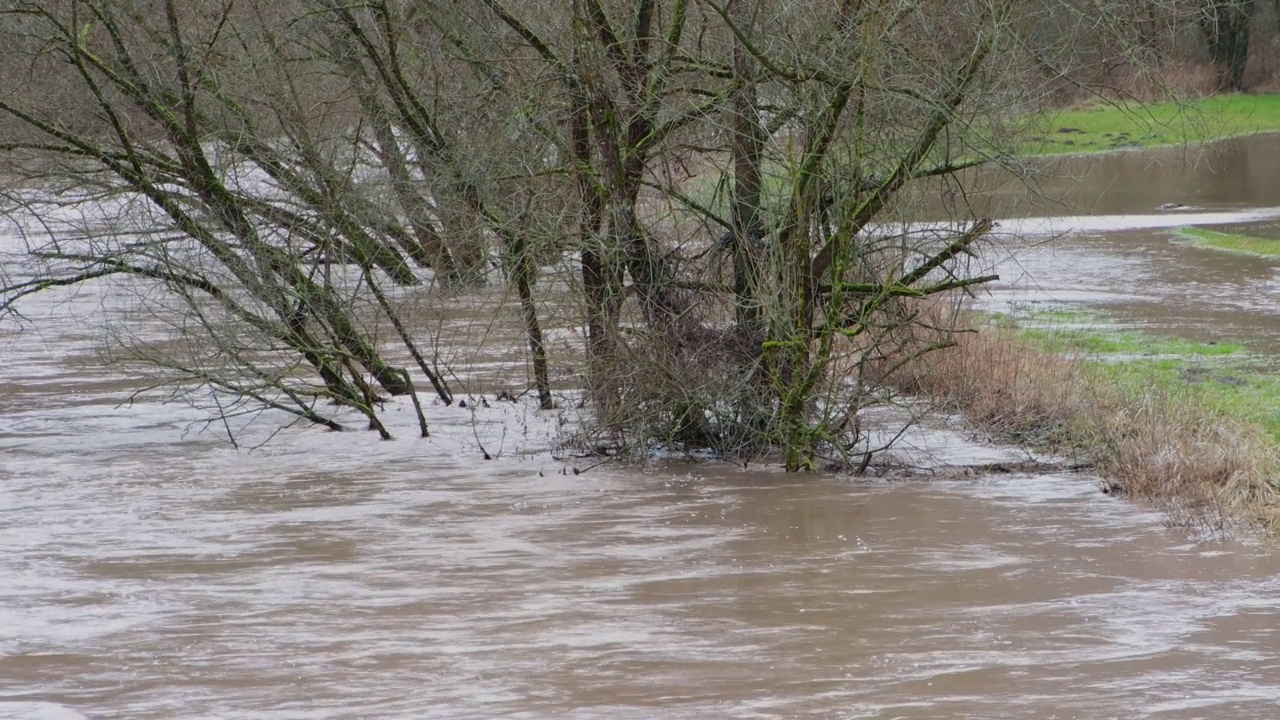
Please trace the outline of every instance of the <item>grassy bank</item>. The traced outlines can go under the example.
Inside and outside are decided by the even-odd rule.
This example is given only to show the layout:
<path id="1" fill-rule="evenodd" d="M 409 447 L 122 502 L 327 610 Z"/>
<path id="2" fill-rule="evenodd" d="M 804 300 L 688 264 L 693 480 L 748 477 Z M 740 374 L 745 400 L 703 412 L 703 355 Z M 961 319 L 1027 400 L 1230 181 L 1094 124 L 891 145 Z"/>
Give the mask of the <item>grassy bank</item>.
<path id="1" fill-rule="evenodd" d="M 1228 252 L 1280 259 L 1280 240 L 1264 238 L 1234 233 L 1227 233 L 1195 227 L 1184 227 L 1175 230 L 1175 239 L 1194 245 Z"/>
<path id="2" fill-rule="evenodd" d="M 1179 102 L 1172 101 L 1142 105 L 1103 105 L 1055 113 L 1046 117 L 1044 122 L 1022 146 L 1025 155 L 1046 155 L 1094 152 L 1204 142 L 1235 136 L 1280 130 L 1280 94 L 1274 95 L 1223 95 Z"/>
<path id="3" fill-rule="evenodd" d="M 1280 527 L 1280 381 L 1253 369 L 1250 357 L 1237 345 L 1200 343 L 1078 325 L 1056 329 L 1042 323 L 1016 324 L 1006 318 L 979 318 L 979 332 L 961 336 L 958 344 L 912 367 L 907 388 L 936 399 L 997 438 L 1094 465 L 1109 490 L 1157 502 L 1182 522 L 1218 527 L 1238 521 Z"/>

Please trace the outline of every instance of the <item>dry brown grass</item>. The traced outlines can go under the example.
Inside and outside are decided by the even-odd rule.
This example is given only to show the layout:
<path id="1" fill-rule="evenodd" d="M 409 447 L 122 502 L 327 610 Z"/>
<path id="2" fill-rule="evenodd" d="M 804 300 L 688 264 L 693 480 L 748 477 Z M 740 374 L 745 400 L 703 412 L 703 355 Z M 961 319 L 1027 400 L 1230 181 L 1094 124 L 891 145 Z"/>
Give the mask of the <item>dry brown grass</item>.
<path id="1" fill-rule="evenodd" d="M 1207 62 L 1189 60 L 1180 63 L 1167 65 L 1154 72 L 1140 72 L 1128 66 L 1116 71 L 1116 99 L 1134 99 L 1144 102 L 1161 102 L 1173 97 L 1202 97 L 1214 94 L 1219 91 L 1218 72 Z"/>
<path id="2" fill-rule="evenodd" d="M 932 398 L 995 437 L 1095 465 L 1105 490 L 1147 500 L 1167 510 L 1175 524 L 1219 529 L 1240 523 L 1280 529 L 1280 492 L 1271 481 L 1280 475 L 1280 450 L 1260 428 L 1236 422 L 1186 400 L 1166 393 L 1119 388 L 1078 360 L 1042 351 L 1005 330 L 989 328 L 957 336 L 956 346 L 929 354 L 905 367 L 895 381 L 903 389 Z"/>
<path id="3" fill-rule="evenodd" d="M 1158 103 L 1174 98 L 1197 98 L 1213 95 L 1220 91 L 1217 72 L 1211 64 L 1200 60 L 1187 60 L 1177 63 L 1168 63 L 1158 68 L 1138 67 L 1125 63 L 1109 66 L 1100 74 L 1087 82 L 1076 84 L 1063 84 L 1051 97 L 1050 106 L 1063 110 L 1085 109 L 1097 106 L 1100 100 L 1106 102 L 1129 102 Z"/>

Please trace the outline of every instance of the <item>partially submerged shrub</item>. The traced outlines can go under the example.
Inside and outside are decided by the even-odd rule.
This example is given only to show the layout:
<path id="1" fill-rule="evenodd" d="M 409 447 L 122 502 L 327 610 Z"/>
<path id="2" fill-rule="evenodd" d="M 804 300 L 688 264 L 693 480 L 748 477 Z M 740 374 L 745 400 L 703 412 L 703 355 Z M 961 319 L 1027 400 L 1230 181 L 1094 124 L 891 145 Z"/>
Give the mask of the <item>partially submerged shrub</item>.
<path id="1" fill-rule="evenodd" d="M 911 371 L 907 361 L 946 345 L 917 342 L 926 336 L 948 337 L 955 315 L 941 295 L 930 298 L 886 297 L 858 317 L 859 332 L 816 337 L 794 354 L 726 319 L 730 311 L 693 307 L 678 330 L 664 332 L 636 328 L 616 343 L 616 359 L 595 371 L 610 380 L 610 392 L 596 399 L 596 421 L 578 443 L 592 450 L 646 458 L 654 452 L 704 453 L 737 459 L 784 457 L 790 452 L 803 456 L 801 466 L 864 470 L 873 455 L 887 448 L 875 447 L 862 422 L 866 409 L 894 403 L 897 392 L 887 381 L 894 373 Z M 804 385 L 797 413 L 788 416 L 785 405 L 794 399 L 790 392 Z M 899 421 L 913 422 L 915 412 L 897 413 Z"/>

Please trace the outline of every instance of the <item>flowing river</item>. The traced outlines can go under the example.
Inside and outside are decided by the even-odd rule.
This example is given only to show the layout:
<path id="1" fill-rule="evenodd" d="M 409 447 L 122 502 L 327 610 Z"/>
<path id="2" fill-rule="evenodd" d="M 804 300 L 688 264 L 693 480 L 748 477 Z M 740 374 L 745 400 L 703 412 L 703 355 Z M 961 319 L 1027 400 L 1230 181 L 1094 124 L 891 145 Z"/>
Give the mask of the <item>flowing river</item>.
<path id="1" fill-rule="evenodd" d="M 230 718 L 281 719 L 432 718 L 1082 718 L 1280 718 L 1280 552 L 1251 540 L 1206 540 L 1166 527 L 1159 512 L 1102 495 L 1088 475 L 1016 475 L 926 483 L 852 480 L 710 464 L 588 469 L 549 453 L 560 418 L 506 402 L 478 408 L 428 407 L 434 438 L 380 442 L 373 433 L 332 433 L 246 417 L 239 451 L 189 407 L 131 395 L 138 385 L 95 362 L 104 332 L 87 319 L 111 304 L 110 293 L 89 287 L 42 297 L 27 311 L 38 324 L 19 333 L 0 326 L 0 713 L 7 720 Z M 1020 207 L 1021 187 L 992 187 L 987 198 L 1014 217 L 1001 230 L 1031 239 L 999 268 L 1005 280 L 986 303 L 1080 302 L 1183 333 L 1243 337 L 1257 352 L 1280 355 L 1280 265 L 1172 244 L 1167 228 L 1201 222 L 1280 236 L 1280 140 L 1263 137 L 1229 142 L 1204 153 L 1173 150 L 1062 162 L 1044 192 L 1069 199 L 1070 208 Z M 915 437 L 915 451 L 940 459 L 1012 457 L 1010 450 L 971 447 L 959 435 L 934 432 Z"/>

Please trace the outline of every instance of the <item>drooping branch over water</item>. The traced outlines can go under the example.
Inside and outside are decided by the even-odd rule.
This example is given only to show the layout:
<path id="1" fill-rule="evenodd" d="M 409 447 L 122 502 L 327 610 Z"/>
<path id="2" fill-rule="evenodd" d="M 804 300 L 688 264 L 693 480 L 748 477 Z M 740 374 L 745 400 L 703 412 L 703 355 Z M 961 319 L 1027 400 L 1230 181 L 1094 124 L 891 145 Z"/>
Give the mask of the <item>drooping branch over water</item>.
<path id="1" fill-rule="evenodd" d="M 1084 0 L 1045 5 L 998 0 L 791 3 L 769 0 L 581 0 L 555 5 L 518 0 L 337 3 L 329 0 L 156 2 L 87 0 L 0 3 L 0 63 L 15 81 L 0 89 L 0 169 L 7 212 L 27 229 L 8 258 L 0 309 L 16 311 L 32 293 L 117 278 L 137 317 L 162 318 L 183 343 L 147 345 L 132 356 L 185 382 L 336 427 L 351 413 L 388 437 L 379 415 L 387 398 L 430 387 L 438 403 L 450 405 L 471 381 L 440 360 L 470 341 L 438 320 L 484 301 L 513 310 L 495 318 L 526 363 L 505 380 L 552 412 L 558 389 L 582 389 L 593 412 L 590 446 L 644 453 L 660 448 L 736 455 L 779 454 L 791 470 L 827 463 L 864 468 L 873 448 L 858 419 L 865 408 L 894 400 L 882 373 L 922 347 L 903 340 L 917 328 L 953 332 L 921 299 L 957 299 L 995 277 L 974 260 L 992 225 L 961 207 L 928 232 L 909 231 L 931 186 L 981 164 L 1012 165 L 1024 118 L 1043 107 L 1071 73 L 1087 71 L 1091 55 L 1074 64 L 1060 48 L 1086 35 L 1085 18 L 1119 11 Z M 1117 31 L 1108 51 L 1125 56 L 1125 34 Z M 1051 48 L 1056 76 L 1046 81 L 1042 59 Z M 431 407 L 415 402 L 424 437 Z"/>

